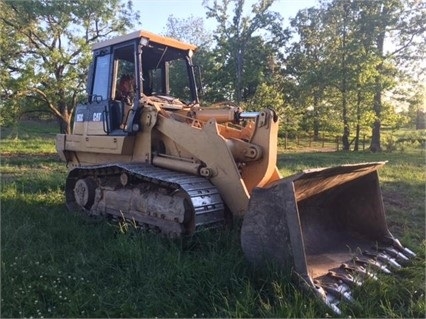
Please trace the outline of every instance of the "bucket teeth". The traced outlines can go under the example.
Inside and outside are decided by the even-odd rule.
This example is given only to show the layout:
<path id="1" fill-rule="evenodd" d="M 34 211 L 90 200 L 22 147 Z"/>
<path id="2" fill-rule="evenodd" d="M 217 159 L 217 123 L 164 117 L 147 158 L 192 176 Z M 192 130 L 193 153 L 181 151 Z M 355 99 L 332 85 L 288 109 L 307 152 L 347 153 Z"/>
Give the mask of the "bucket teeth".
<path id="1" fill-rule="evenodd" d="M 327 293 L 327 291 L 321 286 L 317 284 L 315 284 L 316 293 L 317 293 L 322 301 L 330 308 L 331 308 L 334 313 L 338 315 L 339 315 L 343 314 L 338 306 L 340 303 L 340 299 L 336 297 L 336 295 L 332 293 Z"/>
<path id="2" fill-rule="evenodd" d="M 392 247 L 379 247 L 379 250 L 386 253 L 397 260 L 400 264 L 401 263 L 405 264 L 409 262 L 409 258 L 399 251 Z"/>
<path id="3" fill-rule="evenodd" d="M 407 248 L 401 246 L 401 248 L 397 247 L 395 248 L 400 249 L 401 249 L 402 253 L 406 256 L 410 258 L 412 258 L 416 257 L 416 254 L 414 252 Z"/>
<path id="4" fill-rule="evenodd" d="M 394 248 L 401 252 L 406 256 L 409 258 L 413 258 L 417 256 L 416 255 L 414 252 L 407 248 L 402 246 L 398 239 L 393 239 L 392 242 Z"/>
<path id="5" fill-rule="evenodd" d="M 342 282 L 350 286 L 361 286 L 362 284 L 362 282 L 357 278 L 356 278 L 352 275 L 346 272 L 329 271 L 327 275 L 335 279 L 339 282 Z"/>
<path id="6" fill-rule="evenodd" d="M 387 274 L 391 274 L 391 271 L 383 264 L 378 261 L 371 258 L 363 257 L 355 257 L 354 260 L 355 263 L 363 265 L 366 268 L 372 269 L 373 271 L 376 270 L 382 271 L 382 272 Z"/>
<path id="7" fill-rule="evenodd" d="M 395 259 L 391 257 L 384 253 L 380 252 L 376 252 L 364 251 L 363 254 L 370 257 L 374 258 L 389 265 L 390 266 L 395 269 L 401 269 L 402 267 Z"/>
<path id="8" fill-rule="evenodd" d="M 343 283 L 337 284 L 338 283 L 330 284 L 325 283 L 322 287 L 326 292 L 331 294 L 339 298 L 339 300 L 345 300 L 349 302 L 354 302 L 351 291 L 349 286 Z"/>
<path id="9" fill-rule="evenodd" d="M 377 278 L 374 274 L 370 272 L 364 267 L 356 264 L 350 265 L 346 263 L 342 263 L 340 267 L 340 269 L 343 269 L 350 273 L 352 273 L 363 279 L 371 278 L 372 279 L 377 280 Z"/>
<path id="10" fill-rule="evenodd" d="M 417 255 L 397 242 L 390 246 L 380 247 L 373 251 L 366 250 L 354 257 L 349 261 L 344 262 L 338 267 L 330 269 L 327 274 L 314 279 L 314 283 L 316 291 L 327 306 L 328 306 L 338 315 L 342 314 L 339 306 L 342 301 L 355 303 L 351 289 L 357 286 L 361 286 L 363 282 L 370 279 L 377 280 L 376 274 L 381 272 L 387 274 L 391 274 L 389 267 L 396 270 L 400 269 L 410 261 L 410 259 Z"/>

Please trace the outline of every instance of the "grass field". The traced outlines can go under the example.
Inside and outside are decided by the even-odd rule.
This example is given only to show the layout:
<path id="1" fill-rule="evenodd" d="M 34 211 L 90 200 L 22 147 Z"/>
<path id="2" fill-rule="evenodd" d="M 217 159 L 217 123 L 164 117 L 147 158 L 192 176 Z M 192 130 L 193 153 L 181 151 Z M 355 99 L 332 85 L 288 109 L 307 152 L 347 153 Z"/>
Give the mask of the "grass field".
<path id="1" fill-rule="evenodd" d="M 330 310 L 299 289 L 289 274 L 278 271 L 273 267 L 261 270 L 253 270 L 245 260 L 239 244 L 239 229 L 206 231 L 191 238 L 175 240 L 159 237 L 154 234 L 135 231 L 129 224 L 127 228 L 108 221 L 89 218 L 66 212 L 63 193 L 66 169 L 56 155 L 53 141 L 55 126 L 27 124 L 14 129 L 1 131 L 1 317 L 177 317 L 322 317 L 333 316 Z M 379 172 L 389 227 L 392 232 L 419 255 L 412 265 L 392 276 L 381 276 L 379 282 L 369 282 L 355 291 L 358 303 L 344 307 L 344 315 L 354 317 L 425 317 L 425 158 L 422 151 L 417 148 L 393 153 L 371 154 L 366 152 L 356 153 L 333 152 L 329 153 L 279 153 L 278 164 L 283 175 L 288 175 L 302 169 L 348 163 L 385 160 L 390 162 Z"/>

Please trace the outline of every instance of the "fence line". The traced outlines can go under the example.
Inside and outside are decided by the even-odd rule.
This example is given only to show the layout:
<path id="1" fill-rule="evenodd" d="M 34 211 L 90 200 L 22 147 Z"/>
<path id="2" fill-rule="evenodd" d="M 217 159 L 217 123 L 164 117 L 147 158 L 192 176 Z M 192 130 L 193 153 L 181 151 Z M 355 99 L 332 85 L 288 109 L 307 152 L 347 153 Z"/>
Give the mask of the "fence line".
<path id="1" fill-rule="evenodd" d="M 331 134 L 321 133 L 316 139 L 313 134 L 307 135 L 295 134 L 297 135 L 289 136 L 286 134 L 282 137 L 279 138 L 279 144 L 285 148 L 283 149 L 315 149 L 327 151 L 338 151 L 343 149 L 342 140 L 342 135 L 335 135 Z M 365 134 L 359 140 L 359 150 L 364 150 L 369 146 L 370 141 Z M 355 136 L 353 136 L 350 143 L 352 149 L 355 142 Z"/>

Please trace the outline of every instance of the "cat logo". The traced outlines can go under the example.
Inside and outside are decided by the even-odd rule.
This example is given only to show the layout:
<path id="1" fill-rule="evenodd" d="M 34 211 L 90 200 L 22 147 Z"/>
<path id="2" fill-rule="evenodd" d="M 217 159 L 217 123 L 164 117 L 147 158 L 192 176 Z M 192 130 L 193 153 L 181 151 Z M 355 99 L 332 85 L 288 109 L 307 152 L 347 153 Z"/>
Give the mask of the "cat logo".
<path id="1" fill-rule="evenodd" d="M 100 113 L 93 113 L 93 120 L 94 122 L 98 122 L 101 121 L 101 117 L 102 113 L 98 112 Z"/>

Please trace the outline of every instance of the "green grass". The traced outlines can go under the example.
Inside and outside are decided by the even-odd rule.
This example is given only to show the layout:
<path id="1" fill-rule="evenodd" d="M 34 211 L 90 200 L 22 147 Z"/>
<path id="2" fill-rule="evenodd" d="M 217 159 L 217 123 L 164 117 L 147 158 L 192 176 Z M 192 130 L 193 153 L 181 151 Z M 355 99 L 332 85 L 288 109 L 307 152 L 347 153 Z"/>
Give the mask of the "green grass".
<path id="1" fill-rule="evenodd" d="M 15 158 L 18 155 L 24 155 L 19 160 L 26 161 L 24 160 L 31 161 L 35 157 L 48 154 L 55 155 L 55 149 L 54 142 L 55 132 L 58 128 L 56 123 L 51 121 L 40 123 L 32 121 L 25 121 L 13 127 L 6 128 L 1 131 L 0 149 L 2 158 L 6 157 L 10 154 L 13 154 Z"/>
<path id="2" fill-rule="evenodd" d="M 231 230 L 217 230 L 207 231 L 190 238 L 174 240 L 136 231 L 131 227 L 124 233 L 117 223 L 68 213 L 65 208 L 63 191 L 66 174 L 65 164 L 59 161 L 54 149 L 52 130 L 35 126 L 2 132 L 1 151 L 1 317 L 252 317 L 321 317 L 332 316 L 332 312 L 307 293 L 300 290 L 288 273 L 281 272 L 271 266 L 261 270 L 253 270 L 245 260 L 240 247 L 238 226 Z M 389 226 L 392 232 L 419 254 L 411 266 L 392 276 L 382 276 L 379 282 L 366 283 L 356 291 L 358 303 L 344 307 L 346 316 L 359 317 L 424 317 L 426 313 L 425 298 L 425 157 L 419 150 L 414 149 L 401 152 L 376 154 L 364 153 L 279 153 L 278 164 L 283 175 L 289 175 L 302 169 L 348 163 L 388 160 L 380 175 Z"/>

